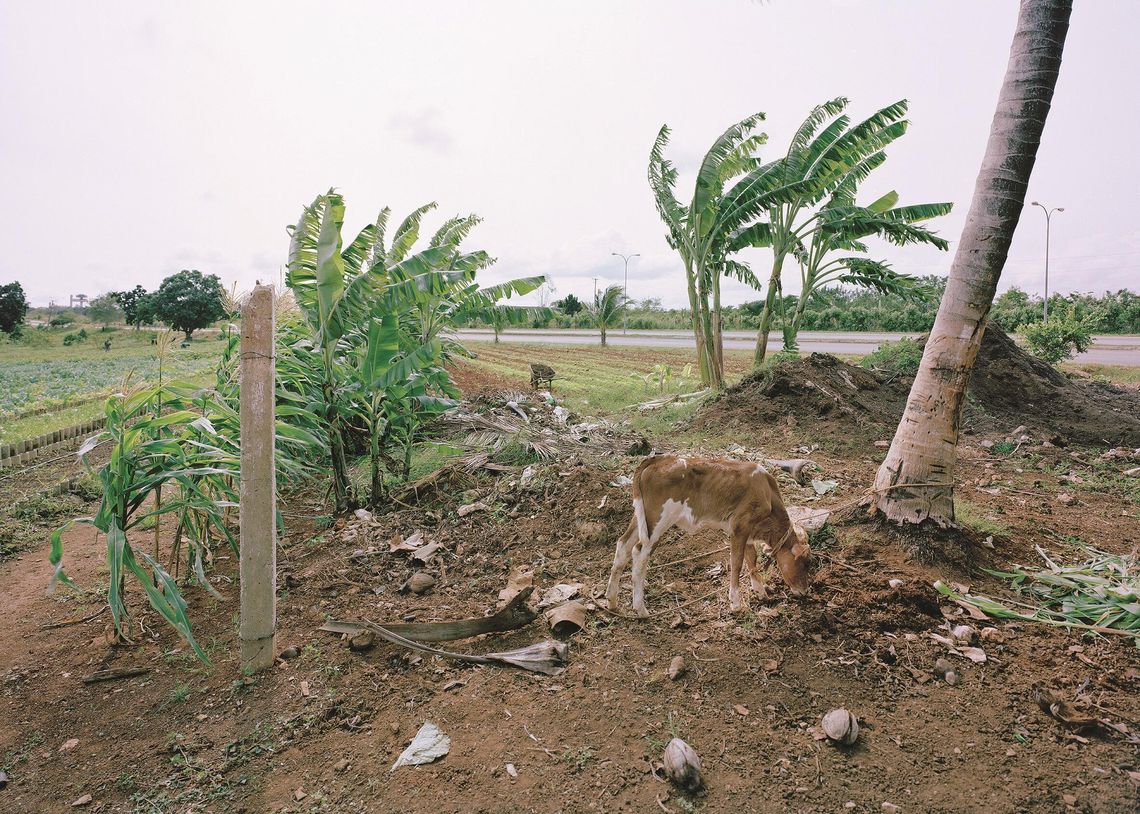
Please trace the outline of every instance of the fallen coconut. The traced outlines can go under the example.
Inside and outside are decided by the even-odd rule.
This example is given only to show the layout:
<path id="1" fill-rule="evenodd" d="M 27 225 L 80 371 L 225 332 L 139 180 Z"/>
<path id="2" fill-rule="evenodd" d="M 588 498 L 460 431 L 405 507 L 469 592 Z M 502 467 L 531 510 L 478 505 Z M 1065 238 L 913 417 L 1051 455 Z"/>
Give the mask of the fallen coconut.
<path id="1" fill-rule="evenodd" d="M 684 741 L 679 738 L 673 738 L 666 747 L 663 758 L 664 769 L 668 778 L 684 790 L 695 791 L 701 788 L 703 784 L 701 776 L 701 762 L 695 751 Z"/>
<path id="2" fill-rule="evenodd" d="M 843 707 L 829 711 L 822 719 L 821 728 L 825 735 L 833 742 L 845 745 L 853 745 L 858 738 L 859 728 L 856 716 Z"/>
<path id="3" fill-rule="evenodd" d="M 422 571 L 413 573 L 406 583 L 408 590 L 417 595 L 425 593 L 433 587 L 436 581 L 434 577 L 427 573 Z"/>

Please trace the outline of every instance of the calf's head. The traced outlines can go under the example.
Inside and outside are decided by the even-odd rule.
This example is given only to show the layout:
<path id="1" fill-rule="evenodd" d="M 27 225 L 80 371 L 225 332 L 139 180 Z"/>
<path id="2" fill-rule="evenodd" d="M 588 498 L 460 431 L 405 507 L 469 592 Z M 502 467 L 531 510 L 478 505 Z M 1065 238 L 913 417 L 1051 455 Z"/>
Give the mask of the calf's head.
<path id="1" fill-rule="evenodd" d="M 791 538 L 775 551 L 775 559 L 779 573 L 794 595 L 802 595 L 809 590 L 811 581 L 809 573 L 810 553 L 806 531 L 793 522 Z"/>

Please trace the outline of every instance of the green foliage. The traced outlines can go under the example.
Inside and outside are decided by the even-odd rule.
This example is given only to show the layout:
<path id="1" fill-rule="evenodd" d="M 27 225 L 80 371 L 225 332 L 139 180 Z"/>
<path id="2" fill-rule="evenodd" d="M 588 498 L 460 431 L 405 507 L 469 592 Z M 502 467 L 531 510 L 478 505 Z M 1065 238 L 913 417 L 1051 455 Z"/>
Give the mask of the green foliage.
<path id="1" fill-rule="evenodd" d="M 144 287 L 137 285 L 132 289 L 119 292 L 111 292 L 110 296 L 114 298 L 123 313 L 127 323 L 137 328 L 143 324 L 151 324 L 155 319 L 153 295 L 148 294 Z"/>
<path id="2" fill-rule="evenodd" d="M 20 361 L 6 358 L 0 368 L 0 414 L 12 413 L 35 407 L 68 403 L 79 398 L 107 392 L 109 387 L 129 377 L 135 381 L 153 381 L 158 375 L 158 362 L 148 344 L 143 356 L 138 348 L 127 348 L 108 355 L 95 348 L 63 353 L 57 347 L 46 360 L 47 352 L 35 354 L 36 361 Z M 217 345 L 212 344 L 208 347 L 177 352 L 164 362 L 167 373 L 182 378 L 211 369 L 217 360 Z M 71 348 L 87 339 L 86 330 L 64 336 L 63 342 Z"/>
<path id="3" fill-rule="evenodd" d="M 620 285 L 613 285 L 596 294 L 594 302 L 587 309 L 592 325 L 600 331 L 601 345 L 606 347 L 607 341 L 607 331 L 618 325 L 624 312 L 627 300 Z"/>
<path id="4" fill-rule="evenodd" d="M 103 488 L 102 502 L 94 516 L 73 521 L 52 534 L 49 560 L 55 568 L 52 585 L 60 581 L 75 587 L 63 569 L 63 531 L 75 522 L 93 525 L 106 540 L 109 577 L 108 601 L 117 633 L 126 639 L 132 622 L 124 598 L 127 575 L 133 575 L 156 611 L 184 637 L 202 661 L 208 660 L 192 635 L 185 602 L 175 582 L 157 558 L 132 544 L 127 535 L 147 520 L 174 513 L 186 535 L 189 571 L 200 585 L 215 595 L 203 568 L 212 533 L 235 548 L 237 544 L 223 521 L 224 508 L 236 505 L 235 483 L 240 466 L 232 441 L 219 437 L 194 389 L 178 384 L 162 384 L 114 394 L 106 401 L 106 428 L 88 439 L 80 449 L 81 459 L 101 443 L 111 446 L 110 461 L 97 472 Z M 161 505 L 151 508 L 147 500 L 165 485 L 170 486 Z"/>
<path id="5" fill-rule="evenodd" d="M 1092 342 L 1091 327 L 1088 321 L 1067 310 L 1052 314 L 1048 323 L 1035 323 L 1021 327 L 1020 332 L 1025 338 L 1031 352 L 1039 358 L 1051 364 L 1055 364 L 1070 357 L 1075 353 L 1086 351 Z"/>
<path id="6" fill-rule="evenodd" d="M 992 618 L 1030 621 L 1053 626 L 1082 630 L 1117 631 L 1132 636 L 1135 644 L 1140 647 L 1140 596 L 1137 592 L 1138 564 L 1136 554 L 1111 554 L 1084 544 L 1086 560 L 1066 566 L 1056 562 L 1039 546 L 1034 547 L 1047 567 L 1032 569 L 1019 566 L 1008 572 L 988 571 L 1009 582 L 1020 598 L 1003 603 L 982 595 L 959 593 L 940 581 L 934 587 L 949 598 L 974 606 Z"/>
<path id="7" fill-rule="evenodd" d="M 571 293 L 564 298 L 553 303 L 554 307 L 563 314 L 571 317 L 580 312 L 585 308 L 585 304 L 581 300 Z"/>
<path id="8" fill-rule="evenodd" d="M 119 308 L 117 300 L 114 294 L 106 294 L 92 300 L 87 308 L 87 313 L 93 322 L 102 324 L 105 329 L 122 316 L 122 312 Z"/>
<path id="9" fill-rule="evenodd" d="M 48 324 L 52 327 L 65 327 L 74 323 L 76 318 L 71 313 L 65 312 L 52 317 Z"/>
<path id="10" fill-rule="evenodd" d="M 475 281 L 476 272 L 494 262 L 485 251 L 463 252 L 461 243 L 480 220 L 474 215 L 450 218 L 432 235 L 427 246 L 415 251 L 424 217 L 436 204 L 424 205 L 406 217 L 386 244 L 389 210 L 385 209 L 346 247 L 343 242 L 344 200 L 332 190 L 306 207 L 292 232 L 287 281 L 303 316 L 292 345 L 308 378 L 301 391 L 308 395 L 329 439 L 337 507 L 340 511 L 355 503 L 347 458 L 354 439 L 362 430 L 370 461 L 372 505 L 380 503 L 384 490 L 384 468 L 406 479 L 410 471 L 415 440 L 427 420 L 452 406 L 458 393 L 444 364 L 449 356 L 466 353 L 449 335 L 453 327 L 475 319 L 488 320 L 498 327 L 550 317 L 550 310 L 502 305 L 499 301 L 535 290 L 544 280 L 538 277 L 515 280 L 482 289 Z"/>
<path id="11" fill-rule="evenodd" d="M 903 375 L 914 376 L 920 367 L 923 350 L 923 346 L 916 340 L 908 338 L 903 338 L 895 342 L 884 343 L 862 360 L 861 365 L 867 368 L 882 370 Z"/>
<path id="12" fill-rule="evenodd" d="M 198 270 L 183 270 L 164 279 L 159 288 L 150 298 L 154 318 L 185 334 L 186 339 L 190 339 L 193 331 L 209 326 L 224 316 L 226 312 L 222 298 L 223 294 L 219 279 L 216 275 L 204 275 Z"/>
<path id="13" fill-rule="evenodd" d="M 0 286 L 0 332 L 14 334 L 24 322 L 29 306 L 22 287 L 19 282 L 13 282 Z"/>

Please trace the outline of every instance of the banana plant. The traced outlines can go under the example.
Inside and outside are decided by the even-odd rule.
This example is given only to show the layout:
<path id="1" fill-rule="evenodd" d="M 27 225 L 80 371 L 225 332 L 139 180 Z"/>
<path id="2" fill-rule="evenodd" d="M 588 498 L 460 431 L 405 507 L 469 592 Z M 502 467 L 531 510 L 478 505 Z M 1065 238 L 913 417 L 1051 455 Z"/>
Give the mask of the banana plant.
<path id="1" fill-rule="evenodd" d="M 319 360 L 320 415 L 328 434 L 335 502 L 338 513 L 357 503 L 348 470 L 346 434 L 355 416 L 349 360 L 353 349 L 353 332 L 390 308 L 398 307 L 425 278 L 445 279 L 455 253 L 451 246 L 431 246 L 413 255 L 410 251 L 418 235 L 420 219 L 434 204 L 419 208 L 398 227 L 390 250 L 384 252 L 384 234 L 390 211 L 383 209 L 376 221 L 366 226 L 346 248 L 342 238 L 345 205 L 342 197 L 332 189 L 305 208 L 298 223 L 291 229 L 291 242 L 286 280 L 308 325 L 313 350 Z"/>
<path id="2" fill-rule="evenodd" d="M 731 255 L 752 245 L 752 237 L 772 208 L 803 194 L 807 184 L 794 178 L 786 182 L 779 162 L 762 163 L 756 152 L 767 140 L 766 134 L 753 132 L 765 116 L 761 112 L 729 127 L 711 146 L 700 166 L 689 206 L 681 205 L 674 192 L 678 175 L 674 164 L 663 156 L 671 133 L 667 125 L 660 129 L 650 154 L 649 181 L 659 213 L 667 228 L 666 243 L 680 255 L 685 271 L 702 384 L 719 389 L 724 383 L 721 325 L 721 280 L 726 274 L 756 288 L 760 285 L 749 266 Z"/>
<path id="3" fill-rule="evenodd" d="M 922 299 L 926 291 L 914 277 L 897 272 L 886 262 L 855 255 L 836 257 L 834 253 L 843 251 L 866 253 L 869 247 L 863 241 L 869 237 L 877 237 L 898 246 L 926 243 L 946 252 L 950 243 L 920 223 L 949 213 L 953 209 L 951 202 L 897 207 L 898 193 L 891 191 L 865 207 L 855 206 L 852 186 L 838 191 L 820 211 L 808 245 L 798 247 L 795 253 L 801 272 L 801 292 L 792 316 L 784 322 L 784 350 L 796 350 L 796 340 L 807 304 L 811 298 L 828 285 L 837 282 L 913 299 Z"/>
<path id="4" fill-rule="evenodd" d="M 782 274 L 785 261 L 811 240 L 811 234 L 817 226 L 820 205 L 835 193 L 843 197 L 886 160 L 884 148 L 905 133 L 908 124 L 903 118 L 907 110 L 906 99 L 886 106 L 855 126 L 844 112 L 848 104 L 847 98 L 839 97 L 815 107 L 793 135 L 786 153 L 774 166 L 771 179 L 782 186 L 796 189 L 794 194 L 767 207 L 766 217 L 741 230 L 734 236 L 731 247 L 735 252 L 747 247 L 769 248 L 773 255 L 754 360 L 757 365 L 763 362 L 768 338 L 777 307 L 782 300 Z"/>

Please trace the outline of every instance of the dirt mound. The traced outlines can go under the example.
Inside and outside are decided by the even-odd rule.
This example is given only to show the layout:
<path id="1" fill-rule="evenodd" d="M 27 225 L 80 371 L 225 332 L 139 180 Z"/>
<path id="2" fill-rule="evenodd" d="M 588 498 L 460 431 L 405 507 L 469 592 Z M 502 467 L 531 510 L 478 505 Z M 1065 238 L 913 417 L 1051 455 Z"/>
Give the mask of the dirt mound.
<path id="1" fill-rule="evenodd" d="M 1000 328 L 990 325 L 986 330 L 969 388 L 969 396 L 990 415 L 1006 418 L 1045 435 L 1059 435 L 1063 441 L 1083 444 L 1140 447 L 1140 394 L 1103 382 L 1070 379 L 1048 364 L 1024 351 Z"/>
<path id="2" fill-rule="evenodd" d="M 991 325 L 986 331 L 970 383 L 964 426 L 965 430 L 1004 431 L 1023 424 L 1035 434 L 1058 443 L 1140 447 L 1140 394 L 1103 382 L 1069 378 L 1056 369 L 1022 350 L 1000 329 Z M 782 423 L 790 427 L 804 421 L 814 434 L 852 441 L 873 434 L 888 438 L 901 416 L 913 380 L 910 376 L 866 370 L 826 354 L 813 353 L 807 358 L 779 362 L 766 371 L 750 374 L 703 410 L 702 419 L 727 428 Z"/>
<path id="3" fill-rule="evenodd" d="M 814 353 L 804 359 L 780 361 L 767 370 L 750 374 L 702 410 L 702 420 L 724 427 L 752 426 L 781 423 L 792 426 L 802 421 L 819 434 L 847 438 L 854 427 L 862 428 L 865 432 L 880 435 L 896 426 L 906 401 L 911 379 L 901 376 L 880 378 L 873 372 L 844 362 L 828 354 Z"/>

